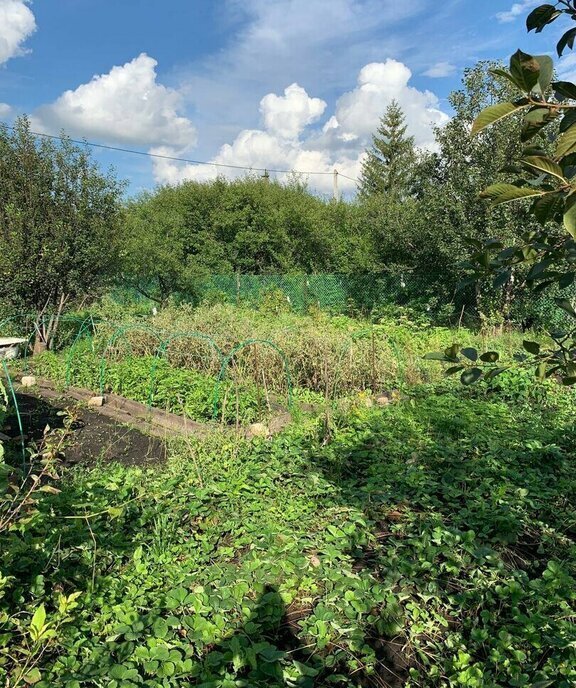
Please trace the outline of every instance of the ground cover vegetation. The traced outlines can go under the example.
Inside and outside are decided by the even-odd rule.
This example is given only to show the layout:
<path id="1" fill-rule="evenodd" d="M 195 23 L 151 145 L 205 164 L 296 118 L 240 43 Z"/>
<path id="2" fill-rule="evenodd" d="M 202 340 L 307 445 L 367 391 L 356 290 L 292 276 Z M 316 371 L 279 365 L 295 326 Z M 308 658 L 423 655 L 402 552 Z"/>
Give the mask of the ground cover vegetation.
<path id="1" fill-rule="evenodd" d="M 511 373 L 493 390 L 444 385 L 414 388 L 408 399 L 382 409 L 359 406 L 334 417 L 328 440 L 323 422 L 310 420 L 271 441 L 235 442 L 219 437 L 172 447 L 169 465 L 148 471 L 112 464 L 64 471 L 0 536 L 3 553 L 0 670 L 10 685 L 123 686 L 351 685 L 408 686 L 572 686 L 575 679 L 574 617 L 575 527 L 573 393 L 548 381 L 535 385 L 531 377 Z"/>

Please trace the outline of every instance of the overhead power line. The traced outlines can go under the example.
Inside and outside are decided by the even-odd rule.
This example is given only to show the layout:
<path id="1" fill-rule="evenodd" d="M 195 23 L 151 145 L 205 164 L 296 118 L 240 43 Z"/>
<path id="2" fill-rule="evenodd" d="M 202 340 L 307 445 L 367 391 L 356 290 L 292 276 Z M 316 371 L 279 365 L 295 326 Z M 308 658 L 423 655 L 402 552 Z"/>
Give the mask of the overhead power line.
<path id="1" fill-rule="evenodd" d="M 212 162 L 202 161 L 138 150 L 119 147 L 82 140 L 73 139 L 69 137 L 63 136 L 52 135 L 40 132 L 30 131 L 32 135 L 60 141 L 67 140 L 75 144 L 88 146 L 106 150 L 125 153 L 195 165 L 203 165 L 215 167 L 268 173 L 287 174 L 318 175 L 333 175 L 334 171 L 304 171 L 292 169 L 288 170 L 255 167 Z M 357 182 L 357 180 L 338 172 L 338 175 L 344 177 L 350 181 Z M 9 130 L 15 131 L 15 128 L 4 123 L 1 123 Z"/>
<path id="2" fill-rule="evenodd" d="M 340 172 L 338 172 L 338 175 L 356 183 L 358 182 L 358 180 L 354 178 L 348 176 Z"/>

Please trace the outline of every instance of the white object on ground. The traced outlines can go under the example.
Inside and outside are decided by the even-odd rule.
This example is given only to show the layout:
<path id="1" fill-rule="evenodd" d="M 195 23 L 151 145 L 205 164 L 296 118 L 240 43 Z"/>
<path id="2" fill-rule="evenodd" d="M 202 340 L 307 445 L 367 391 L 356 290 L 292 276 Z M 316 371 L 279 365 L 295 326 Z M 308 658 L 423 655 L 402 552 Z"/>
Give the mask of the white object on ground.
<path id="1" fill-rule="evenodd" d="M 28 340 L 23 338 L 9 337 L 0 337 L 0 359 L 11 360 L 17 358 L 19 354 L 20 346 L 27 343 Z"/>
<path id="2" fill-rule="evenodd" d="M 37 381 L 35 376 L 29 375 L 27 376 L 23 376 L 21 380 L 21 385 L 24 387 L 32 387 L 36 385 Z"/>
<path id="3" fill-rule="evenodd" d="M 270 433 L 269 434 L 269 429 L 265 424 L 261 423 L 253 423 L 248 427 L 247 434 L 248 438 L 261 437 L 268 437 Z"/>

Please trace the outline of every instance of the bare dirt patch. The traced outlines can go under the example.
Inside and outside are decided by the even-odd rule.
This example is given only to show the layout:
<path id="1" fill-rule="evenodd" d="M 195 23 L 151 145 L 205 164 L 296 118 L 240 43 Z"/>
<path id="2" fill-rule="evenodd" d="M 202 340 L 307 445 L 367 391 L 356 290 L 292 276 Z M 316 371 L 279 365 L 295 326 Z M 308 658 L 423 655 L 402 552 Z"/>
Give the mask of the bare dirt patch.
<path id="1" fill-rule="evenodd" d="M 113 419 L 81 406 L 64 397 L 47 399 L 30 391 L 17 393 L 18 400 L 24 435 L 27 440 L 40 441 L 47 425 L 54 429 L 64 427 L 65 414 L 70 413 L 74 419 L 71 429 L 70 437 L 64 449 L 64 461 L 68 464 L 90 464 L 100 461 L 118 461 L 124 464 L 144 466 L 157 464 L 166 460 L 166 444 L 161 438 L 149 436 L 132 427 L 118 422 Z M 16 415 L 12 414 L 7 420 L 7 434 L 18 441 L 19 431 Z"/>

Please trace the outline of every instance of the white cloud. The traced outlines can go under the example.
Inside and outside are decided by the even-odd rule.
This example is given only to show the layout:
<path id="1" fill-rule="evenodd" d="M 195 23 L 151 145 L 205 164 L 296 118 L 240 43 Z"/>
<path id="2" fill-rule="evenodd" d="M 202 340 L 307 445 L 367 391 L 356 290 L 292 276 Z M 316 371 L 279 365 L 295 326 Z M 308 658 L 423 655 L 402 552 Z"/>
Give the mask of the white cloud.
<path id="1" fill-rule="evenodd" d="M 561 58 L 556 67 L 559 80 L 575 82 L 576 80 L 576 54 L 570 53 Z"/>
<path id="2" fill-rule="evenodd" d="M 333 170 L 337 169 L 340 173 L 354 180 L 360 175 L 361 156 L 348 157 L 344 156 L 332 157 L 329 150 L 312 150 L 307 148 L 305 142 L 278 138 L 269 132 L 261 130 L 243 130 L 232 143 L 223 145 L 218 153 L 211 161 L 216 166 L 184 164 L 160 159 L 154 159 L 154 173 L 156 181 L 163 184 L 177 184 L 186 180 L 205 181 L 216 178 L 219 174 L 223 174 L 228 178 L 245 176 L 252 168 L 258 176 L 262 174 L 261 170 L 286 170 L 280 175 L 272 171 L 272 176 L 284 181 L 294 172 L 300 173 L 304 179 L 309 182 L 312 190 L 324 193 L 331 193 L 333 184 Z M 354 181 L 341 177 L 339 187 L 340 191 L 353 192 L 357 186 Z M 174 148 L 159 148 L 152 151 L 164 155 L 174 155 Z M 216 165 L 241 165 L 247 168 L 237 170 Z"/>
<path id="3" fill-rule="evenodd" d="M 32 118 L 34 127 L 53 132 L 63 129 L 71 135 L 104 139 L 111 142 L 138 145 L 171 145 L 181 147 L 190 147 L 196 143 L 196 131 L 191 121 L 179 113 L 182 99 L 179 91 L 158 84 L 156 71 L 157 61 L 143 53 L 131 61 L 121 66 L 115 66 L 106 74 L 94 76 L 91 81 L 61 95 L 54 103 L 38 108 Z"/>
<path id="4" fill-rule="evenodd" d="M 278 96 L 273 93 L 267 95 L 260 101 L 260 108 L 266 128 L 281 137 L 289 139 L 297 137 L 305 127 L 320 118 L 326 107 L 326 102 L 318 98 L 310 98 L 304 89 L 294 82 L 284 90 L 284 96 Z"/>
<path id="5" fill-rule="evenodd" d="M 349 85 L 350 74 L 369 62 L 381 60 L 388 56 L 411 52 L 415 39 L 413 27 L 407 33 L 400 25 L 426 10 L 429 0 L 413 0 L 403 3 L 392 0 L 254 0 L 222 0 L 234 29 L 226 46 L 216 53 L 182 68 L 178 75 L 196 112 L 195 121 L 202 134 L 200 145 L 206 154 L 241 129 L 258 127 L 258 104 L 263 94 L 271 92 L 279 93 L 279 88 L 295 82 L 327 101 Z M 211 116 L 218 109 L 218 119 Z M 428 25 L 436 19 L 430 17 Z"/>
<path id="6" fill-rule="evenodd" d="M 541 0 L 523 0 L 520 2 L 515 3 L 506 11 L 498 12 L 496 15 L 497 20 L 502 23 L 509 23 L 515 21 L 520 16 L 537 5 L 540 4 Z"/>
<path id="7" fill-rule="evenodd" d="M 456 66 L 449 62 L 443 61 L 435 64 L 422 74 L 431 78 L 441 78 L 448 77 L 454 74 L 456 70 Z"/>
<path id="8" fill-rule="evenodd" d="M 5 103 L 0 103 L 0 118 L 4 119 L 9 117 L 12 113 L 12 109 L 11 106 Z"/>
<path id="9" fill-rule="evenodd" d="M 416 144 L 427 149 L 434 146 L 433 127 L 448 122 L 448 116 L 439 109 L 437 96 L 428 91 L 420 91 L 408 84 L 412 74 L 405 65 L 392 59 L 382 63 L 370 63 L 360 70 L 357 88 L 345 94 L 338 100 L 334 114 L 328 118 L 321 130 L 308 128 L 324 113 L 326 103 L 316 98 L 311 98 L 303 87 L 293 84 L 284 91 L 284 97 L 271 93 L 261 99 L 260 110 L 263 115 L 264 129 L 244 129 L 231 142 L 224 144 L 210 162 L 220 165 L 238 165 L 253 169 L 294 170 L 309 174 L 309 182 L 312 189 L 327 193 L 332 190 L 332 173 L 334 169 L 353 180 L 340 177 L 340 188 L 344 191 L 353 191 L 361 170 L 362 158 L 383 113 L 392 100 L 397 100 L 405 113 L 409 133 L 415 136 Z M 212 179 L 220 172 L 228 176 L 245 174 L 242 170 L 204 166 L 186 165 L 173 161 L 155 159 L 154 172 L 157 182 L 173 184 L 188 179 L 200 180 Z M 166 147 L 153 151 L 163 155 L 179 156 L 184 154 L 173 148 Z"/>
<path id="10" fill-rule="evenodd" d="M 26 53 L 23 47 L 23 43 L 36 29 L 35 17 L 27 5 L 27 0 L 0 0 L 0 66 L 11 58 Z"/>
<path id="11" fill-rule="evenodd" d="M 414 136 L 417 145 L 424 148 L 432 148 L 434 141 L 433 127 L 443 125 L 449 120 L 448 116 L 440 110 L 438 98 L 431 91 L 421 91 L 409 85 L 409 81 L 412 75 L 410 69 L 402 63 L 392 59 L 382 63 L 371 63 L 362 68 L 358 77 L 358 86 L 353 90 L 343 95 L 337 103 L 335 116 L 338 126 L 331 129 L 332 135 L 348 138 L 352 135 L 362 142 L 369 141 L 371 135 L 377 128 L 379 121 L 387 107 L 393 100 L 397 101 L 405 114 L 408 133 Z"/>

